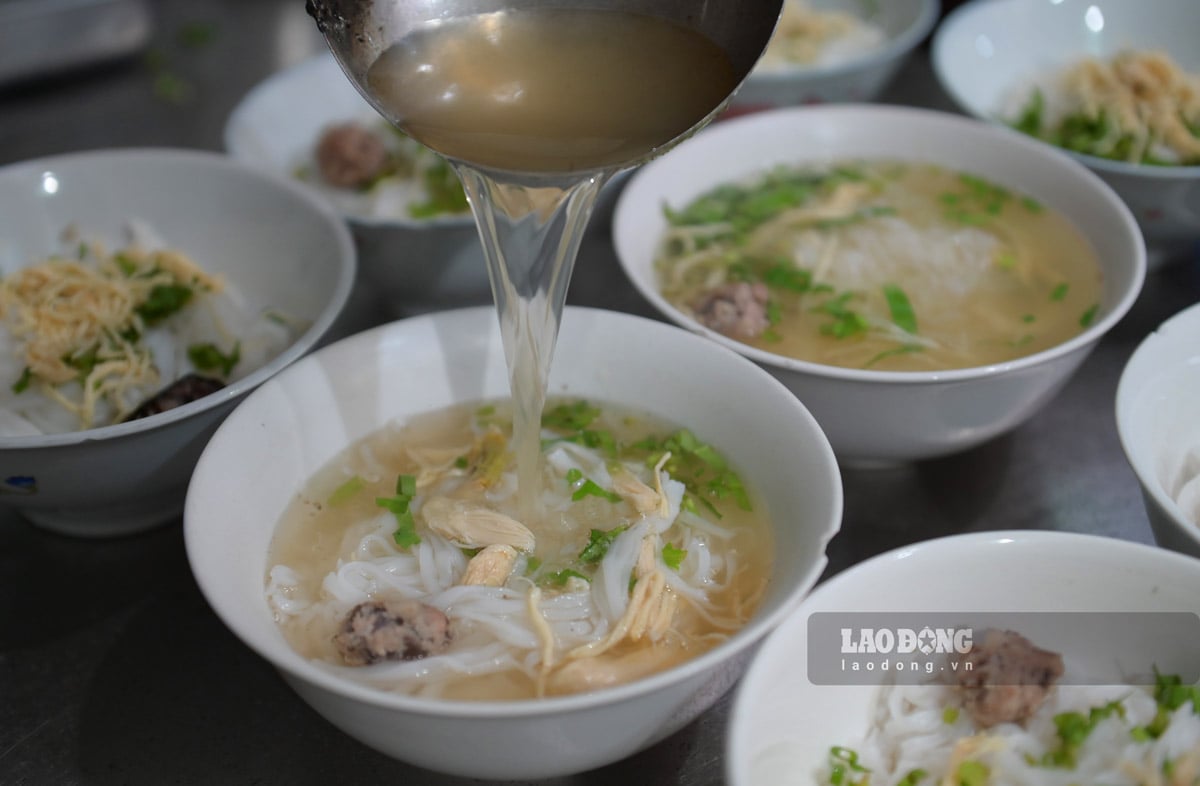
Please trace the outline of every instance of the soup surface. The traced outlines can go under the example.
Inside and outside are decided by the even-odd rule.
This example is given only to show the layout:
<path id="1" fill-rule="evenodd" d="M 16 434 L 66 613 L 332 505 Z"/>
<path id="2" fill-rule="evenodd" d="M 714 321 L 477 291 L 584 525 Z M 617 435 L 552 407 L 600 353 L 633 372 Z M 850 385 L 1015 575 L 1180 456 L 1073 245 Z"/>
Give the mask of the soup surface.
<path id="1" fill-rule="evenodd" d="M 385 428 L 351 446 L 310 480 L 280 520 L 269 554 L 266 594 L 288 641 L 300 654 L 383 690 L 453 699 L 506 700 L 589 691 L 634 680 L 669 667 L 716 646 L 743 625 L 756 608 L 769 576 L 771 544 L 766 512 L 716 450 L 688 431 L 626 409 L 552 398 L 543 417 L 540 519 L 520 521 L 509 401 L 462 405 Z M 367 640 L 386 622 L 382 635 L 398 646 Z"/>
<path id="2" fill-rule="evenodd" d="M 973 175 L 928 164 L 881 161 L 846 161 L 819 168 L 778 168 L 747 182 L 726 184 L 679 208 L 667 208 L 669 227 L 655 262 L 660 290 L 671 303 L 713 329 L 765 351 L 818 363 L 855 368 L 908 371 L 962 368 L 1007 361 L 1052 347 L 1083 331 L 1096 318 L 1103 284 L 1095 252 L 1066 218 L 1028 197 Z"/>

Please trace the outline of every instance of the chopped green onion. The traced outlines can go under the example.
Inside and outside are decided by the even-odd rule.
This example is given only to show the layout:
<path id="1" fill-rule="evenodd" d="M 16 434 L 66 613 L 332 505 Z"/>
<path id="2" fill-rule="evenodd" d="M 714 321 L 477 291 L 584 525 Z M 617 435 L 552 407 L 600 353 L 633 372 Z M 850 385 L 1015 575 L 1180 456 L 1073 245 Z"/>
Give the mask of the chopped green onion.
<path id="1" fill-rule="evenodd" d="M 882 288 L 891 314 L 892 321 L 903 330 L 911 334 L 916 334 L 918 330 L 916 317 L 910 301 L 905 292 L 898 285 L 888 284 Z"/>
<path id="2" fill-rule="evenodd" d="M 1085 328 L 1090 326 L 1094 320 L 1099 308 L 1099 304 L 1094 304 L 1081 315 L 1079 322 L 1081 327 Z"/>
<path id="3" fill-rule="evenodd" d="M 584 563 L 594 564 L 602 561 L 613 541 L 629 527 L 626 525 L 621 525 L 607 531 L 595 529 L 590 530 L 589 542 L 580 553 L 579 558 Z"/>
<path id="4" fill-rule="evenodd" d="M 240 359 L 240 342 L 236 342 L 228 356 L 224 353 L 214 344 L 210 342 L 188 345 L 187 352 L 188 358 L 195 367 L 202 371 L 219 370 L 223 377 L 228 377 Z"/>
<path id="5" fill-rule="evenodd" d="M 662 553 L 663 561 L 667 566 L 673 570 L 678 571 L 681 565 L 688 553 L 686 549 L 679 548 L 669 543 L 663 545 Z"/>
<path id="6" fill-rule="evenodd" d="M 33 375 L 31 368 L 26 366 L 17 380 L 11 387 L 12 392 L 16 394 L 22 393 L 28 388 L 31 383 Z"/>
<path id="7" fill-rule="evenodd" d="M 1069 286 L 1067 283 L 1063 282 L 1054 287 L 1050 294 L 1050 299 L 1053 301 L 1059 301 L 1064 300 L 1069 290 Z"/>
<path id="8" fill-rule="evenodd" d="M 354 475 L 336 488 L 330 495 L 327 500 L 327 504 L 333 506 L 341 504 L 347 501 L 364 488 L 365 482 L 360 476 Z"/>
<path id="9" fill-rule="evenodd" d="M 957 720 L 959 716 L 959 709 L 953 706 L 949 706 L 943 709 L 942 718 L 943 723 L 950 725 L 954 724 Z"/>
<path id="10" fill-rule="evenodd" d="M 149 325 L 153 325 L 180 310 L 189 302 L 193 295 L 193 291 L 191 287 L 180 285 L 156 285 L 151 290 L 146 300 L 135 308 L 135 312 Z"/>
<path id="11" fill-rule="evenodd" d="M 990 772 L 988 768 L 983 763 L 973 760 L 966 760 L 959 765 L 955 774 L 955 781 L 958 786 L 986 786 Z"/>
<path id="12" fill-rule="evenodd" d="M 411 501 L 416 492 L 416 477 L 411 475 L 401 475 L 397 477 L 396 490 L 396 495 L 392 497 L 377 497 L 375 501 L 377 505 L 392 512 L 397 522 L 397 528 L 393 534 L 394 541 L 402 548 L 408 548 L 421 542 L 421 538 L 416 533 L 415 521 L 410 508 Z"/>

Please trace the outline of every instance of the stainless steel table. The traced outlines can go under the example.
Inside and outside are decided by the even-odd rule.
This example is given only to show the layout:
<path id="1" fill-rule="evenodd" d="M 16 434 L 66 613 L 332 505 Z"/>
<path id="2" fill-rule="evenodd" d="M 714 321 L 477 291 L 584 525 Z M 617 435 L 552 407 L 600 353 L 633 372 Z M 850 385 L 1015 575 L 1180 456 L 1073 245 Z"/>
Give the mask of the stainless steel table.
<path id="1" fill-rule="evenodd" d="M 294 696 L 272 669 L 233 638 L 208 608 L 189 573 L 178 521 L 141 536 L 87 542 L 47 534 L 0 507 L 0 785 L 194 784 L 463 783 L 387 759 L 336 731 Z M 844 471 L 845 513 L 842 530 L 830 547 L 830 574 L 892 547 L 950 533 L 1008 528 L 1056 529 L 1153 542 L 1134 478 L 1121 453 L 1112 416 L 1115 389 L 1122 366 L 1139 341 L 1165 318 L 1200 298 L 1200 259 L 1192 257 L 1151 275 L 1135 308 L 1097 348 L 1067 388 L 1038 416 L 1008 435 L 962 455 L 898 468 Z M 0 164 L 85 148 L 146 145 L 220 149 L 223 120 L 246 91 L 270 72 L 301 60 L 323 48 L 300 0 L 163 0 L 153 4 L 155 31 L 146 55 L 48 81 L 0 89 Z M 730 700 L 728 696 L 695 723 L 651 749 L 607 768 L 552 782 L 560 784 L 720 784 L 723 780 L 723 750 Z M 654 315 L 619 271 L 603 216 L 589 231 L 570 290 L 573 303 Z M 919 52 L 883 98 L 889 102 L 952 109 L 932 79 L 926 53 Z M 358 306 L 337 329 L 343 334 L 372 324 L 372 303 L 360 292 Z"/>

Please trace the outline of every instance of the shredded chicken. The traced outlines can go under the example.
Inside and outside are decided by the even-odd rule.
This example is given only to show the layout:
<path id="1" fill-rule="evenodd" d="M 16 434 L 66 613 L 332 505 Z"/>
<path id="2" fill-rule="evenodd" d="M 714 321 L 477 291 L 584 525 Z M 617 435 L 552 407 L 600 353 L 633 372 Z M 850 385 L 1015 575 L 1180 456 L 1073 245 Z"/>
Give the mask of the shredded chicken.
<path id="1" fill-rule="evenodd" d="M 659 536 L 647 535 L 642 542 L 638 560 L 633 571 L 635 582 L 626 611 L 604 639 L 577 647 L 566 654 L 568 659 L 593 657 L 603 654 L 624 640 L 637 641 L 647 638 L 652 641 L 658 641 L 669 629 L 678 605 L 678 598 L 666 583 L 666 578 L 658 564 Z"/>
<path id="2" fill-rule="evenodd" d="M 1065 73 L 1064 84 L 1068 95 L 1078 102 L 1080 111 L 1092 118 L 1098 118 L 1103 114 L 1115 124 L 1114 143 L 1119 136 L 1132 135 L 1135 141 L 1129 153 L 1129 160 L 1140 161 L 1150 144 L 1156 141 L 1170 149 L 1184 161 L 1200 157 L 1200 140 L 1188 127 L 1188 122 L 1200 124 L 1200 77 L 1186 73 L 1164 52 L 1124 51 L 1108 61 L 1091 58 L 1084 60 Z"/>
<path id="3" fill-rule="evenodd" d="M 519 554 L 513 547 L 503 544 L 493 544 L 484 548 L 470 559 L 459 584 L 464 585 L 474 585 L 498 587 L 505 585 Z"/>
<path id="4" fill-rule="evenodd" d="M 518 521 L 504 514 L 483 506 L 445 497 L 433 497 L 422 505 L 420 512 L 429 528 L 457 545 L 468 548 L 480 548 L 498 544 L 510 546 L 519 551 L 530 552 L 534 551 L 535 541 L 533 533 Z"/>

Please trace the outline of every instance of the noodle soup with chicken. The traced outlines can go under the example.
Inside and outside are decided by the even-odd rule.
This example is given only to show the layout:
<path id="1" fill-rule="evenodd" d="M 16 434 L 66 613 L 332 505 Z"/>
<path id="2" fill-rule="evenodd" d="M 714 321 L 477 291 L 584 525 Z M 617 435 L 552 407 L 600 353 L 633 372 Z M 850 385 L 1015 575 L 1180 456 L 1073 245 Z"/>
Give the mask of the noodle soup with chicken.
<path id="1" fill-rule="evenodd" d="M 666 206 L 667 226 L 654 266 L 662 294 L 673 305 L 711 329 L 766 352 L 827 365 L 895 371 L 925 371 L 977 367 L 1035 354 L 1080 334 L 1092 324 L 1101 301 L 1102 279 L 1096 253 L 1068 219 L 1034 199 L 973 174 L 926 163 L 878 160 L 847 160 L 823 166 L 781 166 L 745 181 L 724 184 L 683 205 Z"/>
<path id="2" fill-rule="evenodd" d="M 521 519 L 515 462 L 510 444 L 512 417 L 508 400 L 458 405 L 379 430 L 349 448 L 313 477 L 281 518 L 269 552 L 266 597 L 292 648 L 323 666 L 387 691 L 450 699 L 503 700 L 578 693 L 628 682 L 670 667 L 717 646 L 744 625 L 758 605 L 770 575 L 771 538 L 765 508 L 718 451 L 691 432 L 629 409 L 576 399 L 551 400 L 542 421 L 542 468 L 535 520 Z"/>

